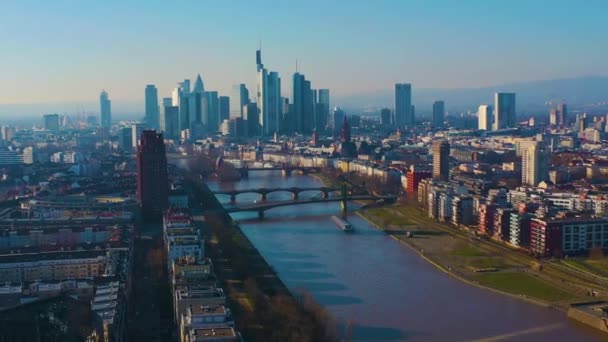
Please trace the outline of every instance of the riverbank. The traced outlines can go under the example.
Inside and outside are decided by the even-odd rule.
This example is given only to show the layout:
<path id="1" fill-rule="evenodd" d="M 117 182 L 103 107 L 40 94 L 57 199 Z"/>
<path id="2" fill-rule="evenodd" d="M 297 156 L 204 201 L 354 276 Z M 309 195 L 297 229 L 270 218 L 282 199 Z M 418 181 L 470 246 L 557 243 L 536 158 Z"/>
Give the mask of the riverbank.
<path id="1" fill-rule="evenodd" d="M 539 269 L 540 262 L 523 254 L 484 240 L 468 232 L 431 220 L 419 209 L 413 205 L 401 203 L 391 206 L 361 210 L 356 213 L 375 227 L 410 249 L 435 267 L 461 282 L 542 306 L 555 308 L 566 311 L 571 303 L 590 299 L 587 295 L 590 288 L 603 288 L 596 283 L 590 283 L 573 275 L 557 265 L 545 264 Z M 314 176 L 326 186 L 330 186 L 337 181 L 326 175 Z"/>
<path id="2" fill-rule="evenodd" d="M 246 340 L 283 341 L 336 341 L 335 325 L 326 310 L 314 302 L 308 294 L 300 294 L 297 301 L 294 297 L 236 223 L 230 217 L 222 206 L 205 184 L 191 179 L 187 185 L 192 192 L 195 203 L 201 203 L 204 208 L 203 214 L 206 222 L 206 254 L 213 260 L 215 272 L 218 278 L 219 285 L 223 287 L 235 317 L 236 326 Z"/>

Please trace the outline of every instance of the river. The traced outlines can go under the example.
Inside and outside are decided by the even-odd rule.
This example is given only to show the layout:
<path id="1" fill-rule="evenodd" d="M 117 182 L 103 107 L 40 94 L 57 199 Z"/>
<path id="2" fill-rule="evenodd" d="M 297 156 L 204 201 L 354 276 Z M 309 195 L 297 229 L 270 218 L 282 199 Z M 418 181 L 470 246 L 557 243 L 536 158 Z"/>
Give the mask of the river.
<path id="1" fill-rule="evenodd" d="M 244 232 L 278 274 L 291 291 L 305 288 L 343 324 L 343 333 L 358 341 L 455 341 L 485 339 L 489 341 L 594 341 L 603 338 L 599 333 L 568 319 L 564 312 L 542 307 L 461 283 L 438 270 L 411 251 L 352 213 L 348 216 L 357 232 L 351 234 L 344 233 L 330 220 L 330 216 L 339 213 L 340 203 L 327 203 L 279 207 L 266 212 L 265 219 L 259 220 L 256 213 L 234 213 L 233 218 L 238 220 Z M 208 182 L 212 190 L 244 189 L 270 187 L 317 187 L 323 185 L 313 177 L 298 175 L 282 177 L 280 171 L 251 172 L 248 179 L 228 183 Z M 237 195 L 237 205 L 250 204 L 259 199 L 259 194 L 248 193 Z M 290 199 L 292 194 L 285 192 L 268 194 L 267 201 Z M 300 194 L 300 198 L 313 197 L 318 193 L 306 192 Z M 218 195 L 221 202 L 228 204 L 229 196 Z"/>

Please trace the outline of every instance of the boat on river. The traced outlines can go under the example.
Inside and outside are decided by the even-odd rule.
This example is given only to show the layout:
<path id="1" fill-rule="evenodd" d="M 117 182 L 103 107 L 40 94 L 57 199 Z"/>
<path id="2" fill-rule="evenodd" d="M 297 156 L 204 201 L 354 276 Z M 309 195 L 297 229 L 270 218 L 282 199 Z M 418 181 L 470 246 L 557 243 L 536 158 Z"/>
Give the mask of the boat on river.
<path id="1" fill-rule="evenodd" d="M 348 222 L 344 220 L 337 216 L 333 215 L 331 218 L 334 223 L 341 229 L 346 232 L 351 232 L 354 230 L 353 229 L 352 225 Z"/>

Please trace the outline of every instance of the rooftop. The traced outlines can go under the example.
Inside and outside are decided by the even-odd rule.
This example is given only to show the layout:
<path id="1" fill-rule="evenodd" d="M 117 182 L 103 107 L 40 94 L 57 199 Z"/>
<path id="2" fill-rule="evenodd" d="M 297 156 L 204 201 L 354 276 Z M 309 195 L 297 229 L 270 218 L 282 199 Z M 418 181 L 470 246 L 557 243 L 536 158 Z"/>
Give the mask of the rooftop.
<path id="1" fill-rule="evenodd" d="M 224 328 L 198 328 L 190 330 L 190 335 L 195 338 L 195 341 L 215 340 L 219 337 L 237 337 L 237 334 L 232 327 L 226 327 Z"/>
<path id="2" fill-rule="evenodd" d="M 192 315 L 216 315 L 220 314 L 223 315 L 228 313 L 230 311 L 223 305 L 210 306 L 206 305 L 196 305 L 198 306 L 193 306 L 189 307 L 189 311 L 190 311 Z"/>

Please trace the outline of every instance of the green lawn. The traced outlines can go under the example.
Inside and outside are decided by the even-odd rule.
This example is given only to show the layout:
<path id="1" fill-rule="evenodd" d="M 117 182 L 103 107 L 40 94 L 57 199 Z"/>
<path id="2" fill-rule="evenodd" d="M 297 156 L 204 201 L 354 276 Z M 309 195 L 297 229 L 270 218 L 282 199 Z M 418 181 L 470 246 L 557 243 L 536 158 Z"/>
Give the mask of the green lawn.
<path id="1" fill-rule="evenodd" d="M 394 212 L 392 208 L 373 208 L 365 210 L 365 215 L 367 215 L 374 221 L 378 223 L 384 227 L 389 226 L 406 226 L 414 224 L 405 217 L 398 213 Z"/>
<path id="2" fill-rule="evenodd" d="M 562 260 L 562 262 L 570 266 L 604 277 L 608 277 L 608 258 L 604 258 L 596 260 L 575 258 L 566 259 Z"/>
<path id="3" fill-rule="evenodd" d="M 571 295 L 544 282 L 528 274 L 522 273 L 485 273 L 474 275 L 472 278 L 480 283 L 481 285 L 518 295 L 524 295 L 529 297 L 551 302 L 570 299 Z"/>
<path id="4" fill-rule="evenodd" d="M 464 244 L 458 246 L 452 250 L 451 254 L 455 256 L 466 257 L 477 257 L 484 256 L 487 254 L 484 254 L 481 250 L 474 246 L 470 245 L 464 245 Z"/>

